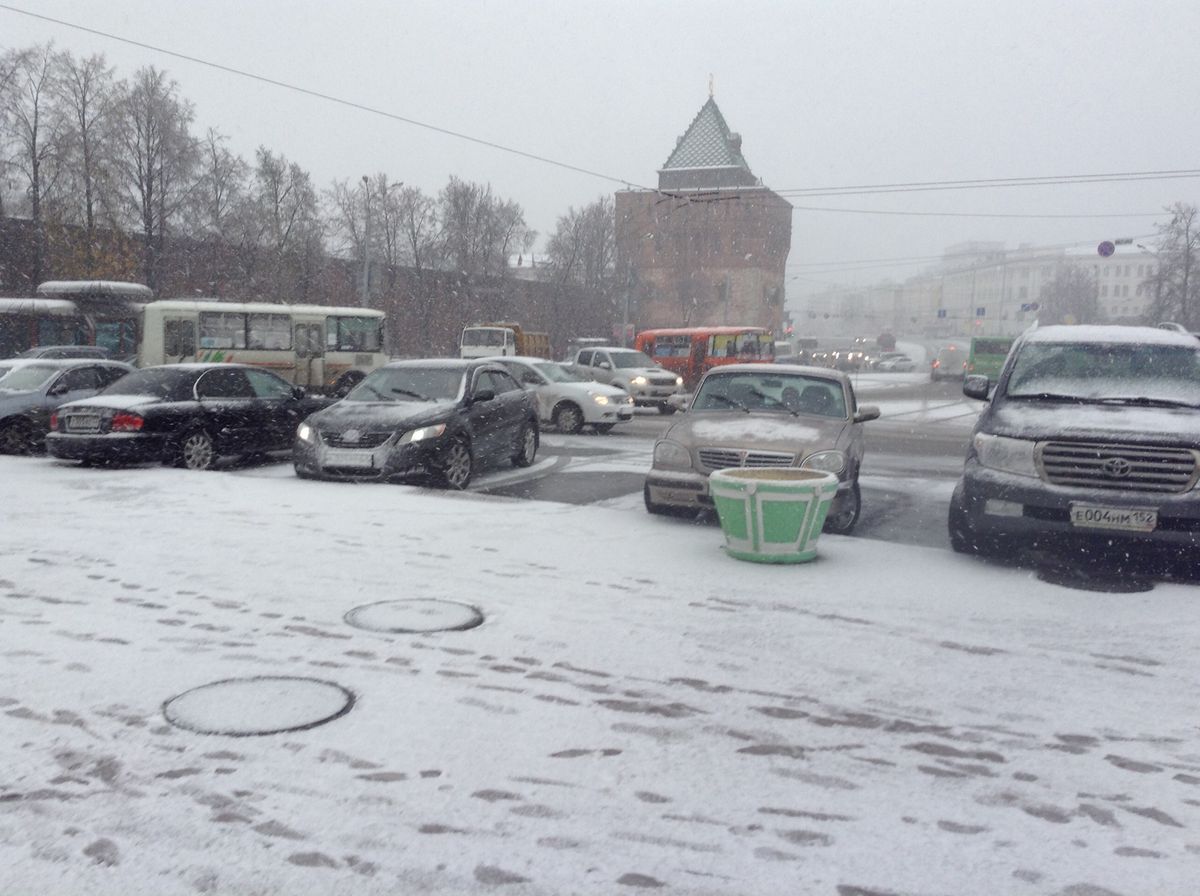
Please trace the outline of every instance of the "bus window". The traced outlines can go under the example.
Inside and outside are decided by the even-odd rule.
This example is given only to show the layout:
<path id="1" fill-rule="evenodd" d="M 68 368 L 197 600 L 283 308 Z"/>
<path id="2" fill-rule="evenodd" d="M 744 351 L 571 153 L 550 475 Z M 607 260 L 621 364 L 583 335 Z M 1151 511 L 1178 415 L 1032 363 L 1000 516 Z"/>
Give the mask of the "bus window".
<path id="1" fill-rule="evenodd" d="M 290 350 L 292 346 L 290 327 L 291 316 L 282 314 L 261 314 L 253 313 L 248 315 L 248 325 L 247 348 L 253 350 Z"/>
<path id="2" fill-rule="evenodd" d="M 192 321 L 184 320 L 164 320 L 163 327 L 164 355 L 168 357 L 190 358 L 194 356 L 196 349 L 196 342 L 195 327 Z"/>
<path id="3" fill-rule="evenodd" d="M 377 352 L 382 351 L 382 329 L 379 319 L 372 317 L 338 317 L 328 318 L 327 348 L 332 351 Z"/>
<path id="4" fill-rule="evenodd" d="M 199 316 L 199 340 L 201 348 L 228 349 L 246 349 L 245 314 L 233 312 L 201 312 Z"/>

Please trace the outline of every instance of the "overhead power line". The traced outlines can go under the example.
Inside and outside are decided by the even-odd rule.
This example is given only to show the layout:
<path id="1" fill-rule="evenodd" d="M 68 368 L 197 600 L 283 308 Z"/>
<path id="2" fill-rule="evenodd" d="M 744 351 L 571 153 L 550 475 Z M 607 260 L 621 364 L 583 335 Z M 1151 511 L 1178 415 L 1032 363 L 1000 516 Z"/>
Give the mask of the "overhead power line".
<path id="1" fill-rule="evenodd" d="M 899 193 L 973 189 L 979 189 L 1120 182 L 1146 180 L 1162 180 L 1200 178 L 1200 169 L 1179 169 L 1173 170 L 1003 178 L 934 181 L 887 184 L 776 189 L 772 191 L 782 196 L 803 196 L 814 197 L 848 195 Z"/>
<path id="2" fill-rule="evenodd" d="M 1038 219 L 1118 219 L 1140 217 L 1152 218 L 1161 216 L 1161 212 L 1112 214 L 1044 214 L 948 212 L 883 210 L 854 209 L 792 205 L 794 211 L 828 212 L 888 216 L 987 218 Z"/>

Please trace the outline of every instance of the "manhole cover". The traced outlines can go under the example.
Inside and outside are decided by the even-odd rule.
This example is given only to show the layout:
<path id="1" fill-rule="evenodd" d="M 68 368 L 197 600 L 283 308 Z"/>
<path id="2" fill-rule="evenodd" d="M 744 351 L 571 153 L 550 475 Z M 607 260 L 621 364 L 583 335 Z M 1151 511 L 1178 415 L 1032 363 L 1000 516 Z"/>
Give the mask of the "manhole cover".
<path id="1" fill-rule="evenodd" d="M 356 607 L 345 614 L 344 618 L 347 623 L 359 628 L 382 633 L 424 633 L 442 631 L 460 631 L 476 627 L 482 623 L 484 617 L 478 609 L 467 604 L 437 599 L 412 599 L 380 602 Z"/>
<path id="2" fill-rule="evenodd" d="M 196 733 L 238 736 L 267 735 L 312 728 L 342 716 L 354 706 L 355 695 L 338 684 L 317 679 L 282 676 L 263 676 L 218 681 L 197 687 L 163 703 L 164 717 L 173 725 Z"/>

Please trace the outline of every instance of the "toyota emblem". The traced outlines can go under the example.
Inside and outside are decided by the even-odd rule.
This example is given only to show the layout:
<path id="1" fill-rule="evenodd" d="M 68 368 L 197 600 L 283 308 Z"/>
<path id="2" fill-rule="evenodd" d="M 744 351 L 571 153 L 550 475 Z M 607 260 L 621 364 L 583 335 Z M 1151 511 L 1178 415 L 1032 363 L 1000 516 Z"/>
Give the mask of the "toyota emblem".
<path id="1" fill-rule="evenodd" d="M 1111 478 L 1126 478 L 1132 471 L 1132 463 L 1123 457 L 1113 457 L 1104 461 L 1102 468 L 1105 474 Z"/>

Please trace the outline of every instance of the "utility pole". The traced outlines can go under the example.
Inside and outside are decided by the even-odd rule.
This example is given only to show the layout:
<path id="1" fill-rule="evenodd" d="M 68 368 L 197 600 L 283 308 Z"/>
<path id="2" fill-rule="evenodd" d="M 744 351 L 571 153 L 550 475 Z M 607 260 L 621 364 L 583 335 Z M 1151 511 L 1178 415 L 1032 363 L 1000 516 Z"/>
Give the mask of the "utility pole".
<path id="1" fill-rule="evenodd" d="M 370 230 L 369 176 L 363 175 L 362 180 L 364 194 L 365 214 L 363 244 L 363 259 L 360 301 L 362 307 L 368 307 L 369 303 Z"/>

